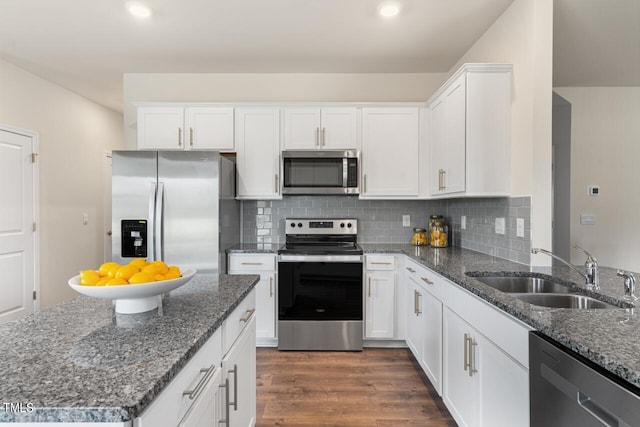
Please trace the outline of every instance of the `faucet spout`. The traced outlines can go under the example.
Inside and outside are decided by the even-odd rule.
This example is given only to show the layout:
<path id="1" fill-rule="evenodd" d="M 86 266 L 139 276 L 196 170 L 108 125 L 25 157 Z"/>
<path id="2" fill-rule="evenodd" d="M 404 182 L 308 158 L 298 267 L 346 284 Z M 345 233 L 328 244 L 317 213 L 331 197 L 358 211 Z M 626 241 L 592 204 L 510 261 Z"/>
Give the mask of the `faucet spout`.
<path id="1" fill-rule="evenodd" d="M 576 266 L 552 253 L 553 252 L 540 248 L 532 248 L 530 253 L 534 254 L 543 253 L 563 263 L 571 268 L 584 278 L 587 286 L 595 289 L 599 289 L 599 282 L 598 265 L 596 259 L 589 254 L 583 249 L 574 244 L 575 247 L 585 253 L 588 258 L 585 264 L 586 272 L 579 270 Z"/>

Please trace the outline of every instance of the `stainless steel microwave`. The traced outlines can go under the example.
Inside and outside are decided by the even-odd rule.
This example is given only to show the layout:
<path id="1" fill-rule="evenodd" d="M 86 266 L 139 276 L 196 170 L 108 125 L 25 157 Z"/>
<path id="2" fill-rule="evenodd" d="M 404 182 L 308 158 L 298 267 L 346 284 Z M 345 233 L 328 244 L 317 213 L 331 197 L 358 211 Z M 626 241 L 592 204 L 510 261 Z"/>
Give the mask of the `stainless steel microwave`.
<path id="1" fill-rule="evenodd" d="M 311 151 L 293 150 L 286 150 L 282 152 L 283 172 L 283 194 L 295 195 L 310 194 L 359 194 L 359 152 L 355 150 L 315 150 Z"/>

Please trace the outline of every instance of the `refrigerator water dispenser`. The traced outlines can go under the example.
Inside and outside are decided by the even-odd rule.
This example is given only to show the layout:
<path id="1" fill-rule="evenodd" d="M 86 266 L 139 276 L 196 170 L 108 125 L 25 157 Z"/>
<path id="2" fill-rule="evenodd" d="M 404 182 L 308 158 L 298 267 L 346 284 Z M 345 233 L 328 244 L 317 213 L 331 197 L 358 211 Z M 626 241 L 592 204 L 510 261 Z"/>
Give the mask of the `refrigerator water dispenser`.
<path id="1" fill-rule="evenodd" d="M 121 234 L 122 238 L 121 245 L 121 254 L 122 258 L 147 258 L 147 220 L 143 219 L 137 219 L 133 220 L 121 220 Z"/>

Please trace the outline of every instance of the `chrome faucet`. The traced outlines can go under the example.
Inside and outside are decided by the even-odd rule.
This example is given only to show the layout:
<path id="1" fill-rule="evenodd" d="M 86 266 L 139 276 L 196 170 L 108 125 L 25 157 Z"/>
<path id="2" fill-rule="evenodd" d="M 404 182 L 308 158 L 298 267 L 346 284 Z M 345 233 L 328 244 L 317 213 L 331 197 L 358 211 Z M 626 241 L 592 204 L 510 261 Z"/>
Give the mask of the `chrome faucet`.
<path id="1" fill-rule="evenodd" d="M 639 298 L 635 296 L 636 279 L 633 273 L 622 271 L 624 270 L 618 270 L 617 275 L 624 278 L 624 294 L 625 294 L 624 298 L 628 300 L 635 301 Z"/>
<path id="2" fill-rule="evenodd" d="M 581 275 L 585 280 L 588 288 L 598 290 L 599 288 L 599 272 L 596 258 L 594 257 L 585 250 L 573 243 L 573 247 L 584 253 L 587 257 L 585 264 L 586 271 L 579 270 L 575 265 L 557 256 L 550 251 L 539 248 L 532 248 L 530 252 L 534 254 L 541 253 L 546 254 L 570 267 Z"/>

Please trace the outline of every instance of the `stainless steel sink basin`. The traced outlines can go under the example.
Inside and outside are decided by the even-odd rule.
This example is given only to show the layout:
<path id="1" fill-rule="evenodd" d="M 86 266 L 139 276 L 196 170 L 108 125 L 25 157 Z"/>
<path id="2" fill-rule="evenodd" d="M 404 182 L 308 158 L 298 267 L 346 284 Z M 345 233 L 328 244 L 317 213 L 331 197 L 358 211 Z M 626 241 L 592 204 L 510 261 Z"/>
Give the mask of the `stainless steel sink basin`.
<path id="1" fill-rule="evenodd" d="M 563 294 L 576 293 L 570 287 L 551 280 L 537 277 L 519 276 L 480 276 L 474 278 L 500 291 L 507 293 L 523 293 L 527 294 L 546 293 Z"/>
<path id="2" fill-rule="evenodd" d="M 589 309 L 606 309 L 617 308 L 617 307 L 587 296 L 576 294 L 514 294 L 513 297 L 527 303 L 540 306 L 556 308 Z"/>

